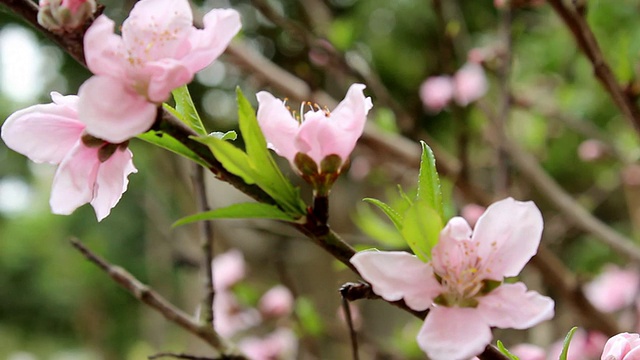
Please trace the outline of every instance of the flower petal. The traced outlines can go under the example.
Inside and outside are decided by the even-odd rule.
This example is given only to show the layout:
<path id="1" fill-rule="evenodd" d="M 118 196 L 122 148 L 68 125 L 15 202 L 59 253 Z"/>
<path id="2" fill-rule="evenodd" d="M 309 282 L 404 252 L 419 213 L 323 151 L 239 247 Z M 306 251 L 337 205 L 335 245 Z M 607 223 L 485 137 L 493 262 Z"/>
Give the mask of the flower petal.
<path id="1" fill-rule="evenodd" d="M 36 163 L 46 163 L 59 164 L 77 142 L 84 129 L 84 124 L 78 120 L 76 108 L 68 105 L 74 105 L 76 96 L 62 96 L 57 93 L 52 93 L 52 98 L 60 103 L 43 104 L 31 106 L 13 113 L 5 122 L 2 128 L 1 137 L 8 147 L 28 157 Z"/>
<path id="2" fill-rule="evenodd" d="M 359 252 L 349 260 L 357 269 L 365 280 L 371 284 L 374 292 L 388 301 L 397 301 L 403 299 L 410 308 L 420 311 L 427 309 L 431 306 L 434 298 L 440 294 L 441 288 L 434 275 L 430 265 L 421 261 L 415 256 L 405 252 L 399 251 L 386 252 L 373 250 Z"/>
<path id="3" fill-rule="evenodd" d="M 478 244 L 478 254 L 483 261 L 487 278 L 501 281 L 505 277 L 516 276 L 536 252 L 539 245 L 543 228 L 543 221 L 541 213 L 533 202 L 523 202 L 517 201 L 512 198 L 508 198 L 492 204 L 480 218 L 477 223 L 473 235 L 472 240 Z"/>
<path id="4" fill-rule="evenodd" d="M 204 29 L 197 29 L 190 34 L 189 41 L 191 44 L 191 49 L 182 60 L 189 69 L 193 72 L 197 72 L 210 64 L 218 57 L 222 54 L 232 39 L 239 31 L 241 27 L 240 16 L 238 12 L 232 9 L 213 9 L 206 14 L 203 19 Z"/>
<path id="5" fill-rule="evenodd" d="M 479 302 L 477 309 L 485 319 L 489 325 L 501 328 L 506 328 L 525 329 L 534 326 L 543 321 L 551 319 L 554 314 L 554 302 L 551 298 L 541 295 L 534 291 L 528 291 L 524 283 L 519 282 L 514 284 L 504 284 L 495 289 L 485 296 L 477 298 Z"/>
<path id="6" fill-rule="evenodd" d="M 92 72 L 97 75 L 102 75 L 125 79 L 125 71 L 128 65 L 126 62 L 127 54 L 122 38 L 114 33 L 115 23 L 110 19 L 104 15 L 99 15 L 87 30 L 84 36 L 84 43 L 85 57 L 87 65 Z"/>
<path id="7" fill-rule="evenodd" d="M 93 197 L 96 178 L 100 164 L 98 157 L 98 148 L 91 148 L 84 146 L 79 140 L 75 146 L 61 162 L 56 172 L 53 182 L 50 200 L 50 205 L 53 213 L 63 215 L 69 215 L 77 208 L 91 201 Z"/>
<path id="8" fill-rule="evenodd" d="M 270 147 L 279 155 L 288 159 L 293 166 L 295 156 L 298 151 L 294 143 L 294 138 L 298 131 L 299 127 L 298 121 L 294 119 L 281 100 L 276 98 L 271 94 L 265 91 L 260 91 L 256 96 L 259 104 L 257 114 L 257 119 L 260 127 Z"/>
<path id="9" fill-rule="evenodd" d="M 157 110 L 155 104 L 147 102 L 146 99 L 135 93 L 130 92 L 129 88 L 118 80 L 104 76 L 94 76 L 86 81 L 79 89 L 80 104 L 79 109 L 79 117 L 86 125 L 86 131 L 92 135 L 109 142 L 117 144 L 148 130 L 154 122 Z"/>
<path id="10" fill-rule="evenodd" d="M 439 274 L 443 275 L 450 272 L 459 273 L 465 271 L 469 265 L 469 261 L 475 261 L 476 244 L 471 241 L 472 231 L 468 223 L 461 217 L 453 217 L 440 233 L 439 240 L 432 251 L 432 263 L 434 268 Z"/>
<path id="11" fill-rule="evenodd" d="M 417 341 L 421 349 L 433 360 L 465 360 L 481 353 L 490 342 L 492 337 L 490 327 L 476 309 L 438 306 L 430 311 L 417 337 Z"/>
<path id="12" fill-rule="evenodd" d="M 128 182 L 128 175 L 137 171 L 132 162 L 132 152 L 128 149 L 118 149 L 110 158 L 100 165 L 98 172 L 94 189 L 94 196 L 90 203 L 94 208 L 98 221 L 100 221 L 109 215 L 111 209 L 116 205 L 127 188 Z"/>
<path id="13" fill-rule="evenodd" d="M 159 61 L 155 61 L 149 62 L 144 65 L 143 71 L 149 80 L 146 95 L 149 101 L 157 103 L 161 103 L 167 100 L 174 89 L 181 86 L 189 83 L 193 78 L 193 73 L 180 61 L 166 58 Z"/>

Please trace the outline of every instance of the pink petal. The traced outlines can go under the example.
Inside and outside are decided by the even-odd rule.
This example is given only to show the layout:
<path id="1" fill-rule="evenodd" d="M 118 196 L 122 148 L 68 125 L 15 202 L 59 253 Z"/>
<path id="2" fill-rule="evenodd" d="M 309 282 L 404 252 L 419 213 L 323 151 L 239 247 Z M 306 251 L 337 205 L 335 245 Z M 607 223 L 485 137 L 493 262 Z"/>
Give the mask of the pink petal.
<path id="1" fill-rule="evenodd" d="M 243 255 L 241 251 L 236 249 L 232 249 L 224 253 L 217 255 L 212 262 L 212 269 L 214 277 L 214 284 L 216 291 L 222 291 L 226 290 L 244 278 L 246 274 L 246 267 Z"/>
<path id="2" fill-rule="evenodd" d="M 132 162 L 132 152 L 128 149 L 118 149 L 109 159 L 100 165 L 94 189 L 94 197 L 90 202 L 95 211 L 98 221 L 100 221 L 109 215 L 110 211 L 118 202 L 127 188 L 128 182 L 128 175 L 137 171 Z"/>
<path id="3" fill-rule="evenodd" d="M 59 164 L 79 139 L 84 129 L 84 124 L 78 120 L 75 105 L 75 96 L 62 96 L 57 93 L 52 93 L 52 98 L 59 103 L 34 105 L 14 113 L 3 123 L 1 137 L 8 147 L 28 157 L 36 163 L 46 163 Z"/>
<path id="4" fill-rule="evenodd" d="M 520 344 L 509 349 L 511 353 L 517 356 L 521 360 L 546 360 L 546 355 L 544 349 L 538 346 L 530 344 Z"/>
<path id="5" fill-rule="evenodd" d="M 145 64 L 142 71 L 149 80 L 146 95 L 148 100 L 159 104 L 167 100 L 170 95 L 172 90 L 189 83 L 193 78 L 193 73 L 180 61 L 172 59 L 161 59 L 163 60 L 149 62 Z"/>
<path id="6" fill-rule="evenodd" d="M 91 201 L 94 195 L 94 188 L 98 171 L 100 164 L 98 157 L 98 148 L 91 148 L 84 146 L 79 140 L 75 146 L 61 162 L 56 172 L 53 182 L 50 200 L 50 204 L 53 214 L 69 215 L 77 208 Z"/>
<path id="7" fill-rule="evenodd" d="M 84 41 L 85 59 L 90 70 L 97 75 L 102 75 L 125 79 L 125 71 L 128 65 L 126 59 L 128 55 L 123 42 L 122 38 L 114 33 L 114 22 L 104 15 L 100 15 L 92 24 L 86 32 L 84 36 Z"/>
<path id="8" fill-rule="evenodd" d="M 525 329 L 534 326 L 543 321 L 551 319 L 554 314 L 554 301 L 548 297 L 541 295 L 534 291 L 527 291 L 526 287 L 523 283 L 519 282 L 514 284 L 504 284 L 482 297 L 478 297 L 479 304 L 477 310 L 484 318 L 489 325 L 501 328 L 506 328 Z"/>
<path id="9" fill-rule="evenodd" d="M 265 91 L 262 91 L 256 94 L 258 102 L 257 120 L 266 140 L 277 154 L 288 159 L 293 164 L 295 156 L 298 151 L 294 144 L 294 140 L 299 128 L 299 123 L 291 114 L 287 109 L 282 101 Z"/>
<path id="10" fill-rule="evenodd" d="M 601 311 L 606 312 L 613 312 L 624 308 L 633 304 L 639 289 L 640 283 L 640 274 L 635 270 L 630 269 L 624 270 L 616 266 L 607 266 L 601 274 L 584 287 L 585 295 L 594 306 Z"/>
<path id="11" fill-rule="evenodd" d="M 439 274 L 443 275 L 449 273 L 460 273 L 468 270 L 469 262 L 475 262 L 475 254 L 477 244 L 473 243 L 471 240 L 472 231 L 468 223 L 462 217 L 452 217 L 440 234 L 438 242 L 432 250 L 432 260 L 433 266 Z"/>
<path id="12" fill-rule="evenodd" d="M 138 94 L 130 92 L 129 87 L 115 79 L 104 76 L 94 76 L 86 81 L 79 89 L 80 104 L 79 109 L 79 117 L 86 125 L 86 131 L 92 135 L 112 143 L 120 143 L 148 130 L 155 120 L 157 108 L 155 104 L 149 102 Z"/>
<path id="13" fill-rule="evenodd" d="M 478 254 L 484 262 L 483 266 L 488 278 L 501 281 L 505 277 L 516 276 L 536 252 L 539 245 L 543 228 L 543 221 L 541 213 L 533 202 L 521 202 L 508 198 L 492 204 L 480 218 L 477 223 L 473 235 L 472 240 L 478 244 Z"/>
<path id="14" fill-rule="evenodd" d="M 638 334 L 620 333 L 610 338 L 605 345 L 602 355 L 602 360 L 636 360 L 640 359 L 640 354 L 638 353 L 640 346 L 640 337 Z M 629 352 L 633 351 L 633 353 Z"/>
<path id="15" fill-rule="evenodd" d="M 465 360 L 481 353 L 490 342 L 492 337 L 490 327 L 476 309 L 438 306 L 430 311 L 417 337 L 420 348 L 433 360 Z"/>
<path id="16" fill-rule="evenodd" d="M 437 76 L 433 77 L 430 77 L 421 84 L 420 91 L 420 97 L 425 107 L 429 110 L 436 113 L 442 110 L 452 99 L 454 91 L 454 86 L 451 77 L 447 76 Z"/>
<path id="17" fill-rule="evenodd" d="M 232 39 L 239 31 L 241 27 L 240 16 L 237 11 L 230 9 L 213 9 L 206 14 L 203 19 L 204 29 L 198 29 L 192 32 L 189 38 L 191 45 L 191 49 L 182 60 L 189 69 L 193 72 L 197 72 L 210 64 L 218 57 L 222 54 Z"/>
<path id="18" fill-rule="evenodd" d="M 459 106 L 465 106 L 472 102 L 477 100 L 486 94 L 488 87 L 488 83 L 483 69 L 481 65 L 476 63 L 468 63 L 458 70 L 454 77 L 454 97 Z"/>
<path id="19" fill-rule="evenodd" d="M 275 318 L 285 316 L 291 313 L 295 301 L 293 295 L 289 289 L 282 285 L 277 285 L 269 290 L 260 298 L 258 307 L 263 316 Z"/>
<path id="20" fill-rule="evenodd" d="M 420 311 L 427 309 L 432 305 L 433 299 L 441 293 L 441 286 L 437 281 L 429 264 L 423 262 L 413 255 L 401 251 L 385 252 L 375 251 L 362 251 L 353 256 L 349 261 L 356 267 L 363 279 L 371 284 L 374 292 L 388 301 L 397 301 L 403 299 L 410 308 Z"/>

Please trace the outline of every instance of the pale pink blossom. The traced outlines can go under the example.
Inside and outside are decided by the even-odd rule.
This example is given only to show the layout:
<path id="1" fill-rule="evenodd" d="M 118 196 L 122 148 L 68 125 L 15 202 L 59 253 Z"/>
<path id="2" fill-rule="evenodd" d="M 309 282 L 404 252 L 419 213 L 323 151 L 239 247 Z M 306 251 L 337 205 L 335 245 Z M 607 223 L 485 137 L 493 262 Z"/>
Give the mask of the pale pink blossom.
<path id="1" fill-rule="evenodd" d="M 58 165 L 53 182 L 50 200 L 51 211 L 56 214 L 68 215 L 83 204 L 90 203 L 94 209 L 98 220 L 104 219 L 119 200 L 127 188 L 129 174 L 137 172 L 132 162 L 132 154 L 125 144 L 111 144 L 98 139 L 87 137 L 84 124 L 78 118 L 78 96 L 64 96 L 55 92 L 51 92 L 53 103 L 32 106 L 14 113 L 7 119 L 2 128 L 2 138 L 8 147 L 28 157 L 36 163 L 48 163 Z"/>
<path id="2" fill-rule="evenodd" d="M 491 327 L 525 329 L 551 318 L 554 312 L 554 302 L 549 298 L 528 290 L 524 283 L 501 283 L 505 277 L 515 277 L 537 251 L 543 227 L 543 221 L 539 209 L 531 202 L 520 202 L 509 197 L 488 207 L 473 231 L 462 217 L 453 217 L 441 232 L 438 244 L 432 250 L 432 261 L 427 263 L 405 252 L 362 251 L 353 256 L 351 261 L 365 280 L 371 283 L 374 292 L 388 301 L 403 300 L 411 308 L 418 311 L 429 309 L 429 313 L 417 337 L 418 344 L 433 360 L 459 360 L 468 359 L 482 352 L 491 340 Z M 490 281 L 499 285 L 492 290 L 487 287 Z"/>
<path id="3" fill-rule="evenodd" d="M 614 336 L 607 341 L 604 348 L 601 358 L 601 360 L 640 360 L 640 335 L 633 333 L 622 333 Z"/>
<path id="4" fill-rule="evenodd" d="M 294 299 L 293 295 L 289 289 L 282 285 L 277 285 L 270 289 L 263 295 L 259 301 L 258 307 L 262 315 L 267 318 L 276 318 L 288 315 L 292 312 L 294 304 Z"/>
<path id="5" fill-rule="evenodd" d="M 430 111 L 436 113 L 440 111 L 450 103 L 454 93 L 454 84 L 452 78 L 448 76 L 434 76 L 426 79 L 422 84 L 420 88 L 420 97 L 425 108 Z"/>
<path id="6" fill-rule="evenodd" d="M 461 106 L 466 106 L 484 96 L 488 89 L 488 84 L 484 70 L 480 64 L 472 62 L 468 62 L 463 67 L 458 70 L 454 76 L 454 92 L 453 96 L 457 104 Z"/>
<path id="7" fill-rule="evenodd" d="M 219 291 L 217 289 L 213 307 L 214 315 L 214 325 L 216 332 L 225 338 L 229 338 L 240 332 L 255 326 L 261 322 L 261 318 L 259 313 L 256 309 L 243 307 L 238 301 L 233 293 L 229 290 Z"/>
<path id="8" fill-rule="evenodd" d="M 72 31 L 84 25 L 93 15 L 97 9 L 96 0 L 39 0 L 39 9 L 37 18 L 40 25 L 51 31 Z"/>
<path id="9" fill-rule="evenodd" d="M 584 286 L 585 297 L 599 310 L 607 313 L 617 311 L 632 305 L 637 297 L 640 283 L 640 274 L 635 269 L 622 269 L 614 265 L 610 265 L 604 268 L 603 272 L 592 281 Z"/>
<path id="10" fill-rule="evenodd" d="M 292 360 L 296 358 L 297 348 L 297 339 L 294 333 L 290 329 L 280 328 L 274 332 L 263 338 L 252 337 L 246 338 L 238 343 L 240 350 L 249 358 L 253 360 Z"/>
<path id="11" fill-rule="evenodd" d="M 212 269 L 214 280 L 214 286 L 217 291 L 223 291 L 227 290 L 244 278 L 246 275 L 246 264 L 242 252 L 237 249 L 231 249 L 224 253 L 217 255 L 212 262 Z"/>
<path id="12" fill-rule="evenodd" d="M 344 165 L 355 146 L 356 142 L 363 132 L 367 113 L 372 107 L 371 98 L 363 96 L 365 85 L 359 84 L 353 84 L 349 89 L 344 99 L 334 110 L 330 111 L 309 105 L 308 112 L 303 104 L 299 115 L 295 116 L 291 113 L 283 101 L 264 91 L 258 92 L 257 97 L 259 105 L 257 115 L 258 122 L 270 147 L 279 155 L 288 159 L 295 170 L 295 158 L 298 153 L 306 154 L 319 166 L 324 158 L 330 155 L 338 155 Z"/>
<path id="13" fill-rule="evenodd" d="M 486 208 L 480 205 L 476 204 L 466 204 L 461 210 L 461 215 L 469 224 L 473 228 L 486 209 Z"/>
<path id="14" fill-rule="evenodd" d="M 530 344 L 519 344 L 509 349 L 510 352 L 515 355 L 521 360 L 546 360 L 546 355 L 544 349 L 538 346 Z"/>
<path id="15" fill-rule="evenodd" d="M 191 9 L 188 0 L 140 0 L 122 25 L 121 36 L 114 33 L 114 22 L 103 14 L 95 20 L 84 36 L 85 56 L 88 67 L 95 75 L 80 87 L 80 117 L 86 123 L 88 133 L 111 142 L 119 143 L 149 129 L 156 117 L 156 108 L 169 97 L 172 90 L 190 82 L 196 72 L 210 64 L 222 53 L 241 26 L 238 12 L 230 9 L 213 9 L 203 17 L 204 29 L 197 29 L 193 26 Z"/>
<path id="16" fill-rule="evenodd" d="M 578 150 L 578 155 L 581 160 L 586 162 L 590 162 L 598 160 L 603 158 L 607 154 L 607 150 L 606 145 L 602 142 L 598 140 L 594 139 L 589 139 L 584 141 L 579 145 Z"/>

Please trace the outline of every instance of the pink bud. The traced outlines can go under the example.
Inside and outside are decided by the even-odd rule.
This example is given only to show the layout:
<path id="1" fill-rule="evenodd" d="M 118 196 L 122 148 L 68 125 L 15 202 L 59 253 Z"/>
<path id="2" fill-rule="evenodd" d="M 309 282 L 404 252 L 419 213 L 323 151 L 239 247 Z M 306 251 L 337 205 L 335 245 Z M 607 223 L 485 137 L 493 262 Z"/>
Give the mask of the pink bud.
<path id="1" fill-rule="evenodd" d="M 217 291 L 222 291 L 229 288 L 244 278 L 246 274 L 246 267 L 243 254 L 240 250 L 232 249 L 215 257 L 212 263 L 212 269 L 214 277 L 214 285 Z"/>
<path id="2" fill-rule="evenodd" d="M 585 162 L 590 162 L 598 160 L 603 158 L 606 154 L 607 150 L 605 144 L 598 140 L 594 139 L 589 139 L 581 143 L 578 148 L 578 155 L 581 160 Z"/>
<path id="3" fill-rule="evenodd" d="M 482 206 L 475 204 L 469 204 L 464 206 L 461 210 L 461 216 L 468 222 L 471 227 L 474 227 L 481 215 L 485 212 L 486 208 Z"/>
<path id="4" fill-rule="evenodd" d="M 420 88 L 420 97 L 426 109 L 432 112 L 436 113 L 442 110 L 449 102 L 452 99 L 454 91 L 454 86 L 451 77 L 447 76 L 436 76 L 434 77 L 430 77 L 425 81 L 422 84 Z"/>
<path id="5" fill-rule="evenodd" d="M 475 101 L 485 95 L 488 89 L 488 84 L 484 70 L 480 64 L 469 62 L 460 69 L 457 72 L 454 76 L 454 100 L 461 106 L 466 106 L 470 103 Z"/>
<path id="6" fill-rule="evenodd" d="M 604 360 L 633 360 L 640 359 L 640 337 L 638 334 L 622 333 L 611 337 L 605 344 L 601 359 Z"/>
<path id="7" fill-rule="evenodd" d="M 291 313 L 293 307 L 294 299 L 289 289 L 282 285 L 279 285 L 272 288 L 263 295 L 259 302 L 258 308 L 265 318 L 276 318 L 285 316 Z"/>
<path id="8" fill-rule="evenodd" d="M 86 21 L 92 17 L 96 10 L 96 4 L 95 0 L 42 0 L 39 2 L 38 23 L 47 29 L 54 32 L 70 32 L 82 26 Z"/>

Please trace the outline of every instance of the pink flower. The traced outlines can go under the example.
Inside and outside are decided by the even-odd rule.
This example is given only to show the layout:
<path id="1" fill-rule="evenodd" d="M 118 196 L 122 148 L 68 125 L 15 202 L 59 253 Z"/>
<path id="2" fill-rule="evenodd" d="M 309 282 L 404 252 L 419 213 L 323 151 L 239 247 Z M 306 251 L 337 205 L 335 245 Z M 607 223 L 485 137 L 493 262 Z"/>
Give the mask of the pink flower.
<path id="1" fill-rule="evenodd" d="M 257 338 L 253 337 L 247 338 L 239 342 L 238 346 L 243 353 L 253 360 L 284 360 L 295 359 L 297 350 L 297 340 L 294 333 L 290 329 L 280 328 L 271 334 L 263 338 Z"/>
<path id="2" fill-rule="evenodd" d="M 475 101 L 485 95 L 488 89 L 488 84 L 484 70 L 481 65 L 477 63 L 469 62 L 459 69 L 454 76 L 454 98 L 458 105 L 462 106 L 466 106 L 470 103 Z"/>
<path id="3" fill-rule="evenodd" d="M 475 204 L 466 204 L 461 210 L 461 216 L 468 222 L 471 227 L 475 227 L 476 223 L 485 211 L 486 209 L 485 207 Z"/>
<path id="4" fill-rule="evenodd" d="M 214 279 L 214 284 L 216 291 L 223 291 L 227 290 L 246 276 L 246 266 L 242 252 L 237 249 L 232 249 L 224 253 L 217 255 L 212 262 L 212 268 Z"/>
<path id="5" fill-rule="evenodd" d="M 137 172 L 132 162 L 132 154 L 125 144 L 111 144 L 87 135 L 85 131 L 85 124 L 78 120 L 78 96 L 63 96 L 55 92 L 51 92 L 53 104 L 35 105 L 16 112 L 7 119 L 2 128 L 2 138 L 8 147 L 28 157 L 36 163 L 59 164 L 53 182 L 50 204 L 53 213 L 67 215 L 83 204 L 90 203 L 93 207 L 99 221 L 105 218 L 117 203 L 127 188 L 129 174 Z"/>
<path id="6" fill-rule="evenodd" d="M 614 265 L 606 266 L 602 273 L 592 281 L 584 286 L 585 297 L 599 310 L 605 312 L 613 312 L 620 310 L 633 304 L 635 299 L 638 294 L 640 283 L 640 274 L 636 271 L 632 269 L 621 269 Z"/>
<path id="7" fill-rule="evenodd" d="M 638 334 L 622 333 L 611 337 L 605 345 L 601 358 L 601 360 L 636 360 L 640 359 L 640 337 Z"/>
<path id="8" fill-rule="evenodd" d="M 277 285 L 266 292 L 260 299 L 258 306 L 263 316 L 271 318 L 276 318 L 285 316 L 291 313 L 294 305 L 294 299 L 293 295 L 289 289 L 282 285 Z"/>
<path id="9" fill-rule="evenodd" d="M 544 349 L 538 346 L 530 344 L 520 344 L 509 349 L 511 353 L 515 355 L 521 360 L 545 360 L 546 355 Z"/>
<path id="10" fill-rule="evenodd" d="M 157 106 L 168 99 L 172 90 L 190 82 L 195 73 L 213 62 L 223 51 L 240 28 L 239 14 L 231 9 L 215 9 L 203 16 L 204 29 L 197 29 L 193 26 L 191 9 L 187 0 L 142 0 L 137 2 L 129 17 L 122 25 L 122 36 L 114 34 L 114 21 L 103 15 L 99 16 L 87 31 L 84 38 L 85 54 L 88 67 L 95 75 L 80 87 L 80 117 L 87 124 L 87 132 L 111 142 L 119 143 L 149 129 L 155 119 Z"/>
<path id="11" fill-rule="evenodd" d="M 420 88 L 420 97 L 425 107 L 430 111 L 436 113 L 440 111 L 445 107 L 446 107 L 452 98 L 454 93 L 454 84 L 452 78 L 448 76 L 435 76 L 427 78 L 422 84 Z"/>
<path id="12" fill-rule="evenodd" d="M 578 150 L 578 155 L 581 160 L 585 162 L 591 162 L 599 160 L 605 157 L 608 151 L 605 144 L 599 140 L 593 139 L 589 139 L 584 141 L 579 145 Z"/>
<path id="13" fill-rule="evenodd" d="M 375 293 L 389 301 L 397 301 L 403 299 L 410 308 L 420 311 L 431 309 L 417 337 L 418 344 L 433 360 L 457 360 L 468 359 L 482 352 L 491 340 L 491 327 L 526 329 L 552 317 L 554 304 L 551 299 L 527 289 L 523 283 L 502 283 L 504 278 L 516 276 L 537 251 L 543 227 L 542 217 L 537 207 L 531 202 L 520 202 L 509 198 L 492 204 L 481 217 L 474 232 L 462 217 L 453 217 L 441 232 L 438 244 L 432 249 L 432 261 L 426 264 L 413 255 L 403 252 L 364 251 L 356 254 L 351 261 L 366 281 L 370 282 Z"/>
<path id="14" fill-rule="evenodd" d="M 332 112 L 309 105 L 310 109 L 303 114 L 304 103 L 298 116 L 293 116 L 283 102 L 267 92 L 262 91 L 257 94 L 259 105 L 257 115 L 258 122 L 270 147 L 279 155 L 288 159 L 294 169 L 297 168 L 294 160 L 298 153 L 307 154 L 319 167 L 323 159 L 330 155 L 338 155 L 344 165 L 353 150 L 357 140 L 363 132 L 367 113 L 372 107 L 371 99 L 364 96 L 363 90 L 365 86 L 361 84 L 353 84 L 349 89 L 345 98 Z"/>
<path id="15" fill-rule="evenodd" d="M 92 17 L 96 10 L 97 6 L 95 0 L 40 0 L 39 4 L 38 19 L 38 23 L 47 29 L 54 32 L 65 31 L 72 31 L 82 26 Z"/>

